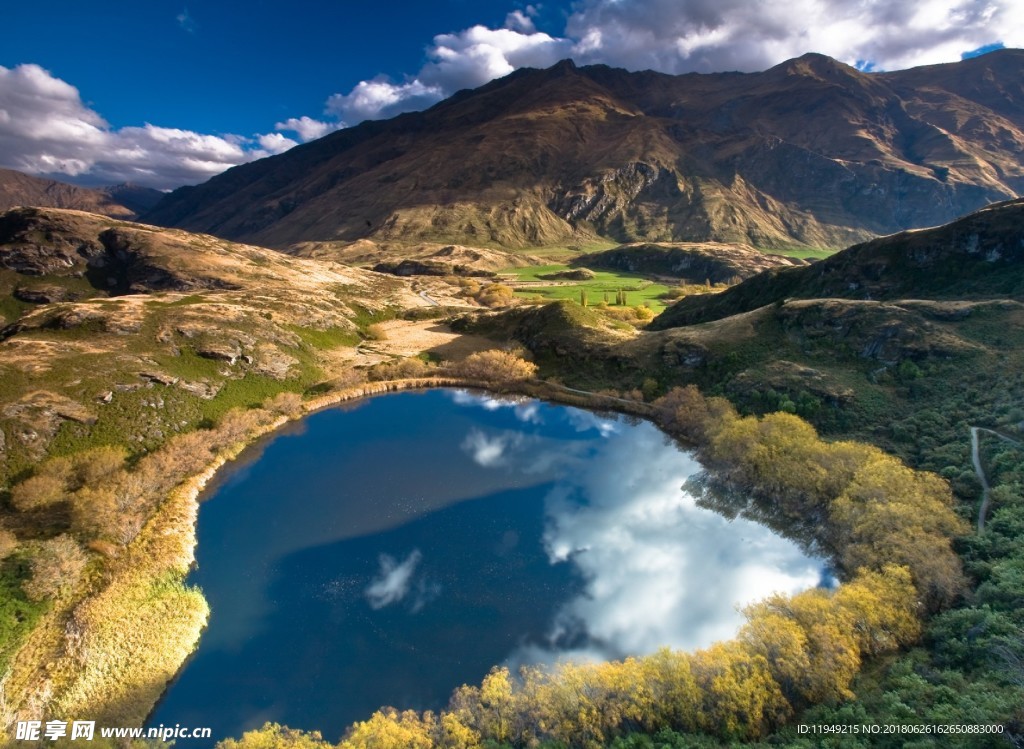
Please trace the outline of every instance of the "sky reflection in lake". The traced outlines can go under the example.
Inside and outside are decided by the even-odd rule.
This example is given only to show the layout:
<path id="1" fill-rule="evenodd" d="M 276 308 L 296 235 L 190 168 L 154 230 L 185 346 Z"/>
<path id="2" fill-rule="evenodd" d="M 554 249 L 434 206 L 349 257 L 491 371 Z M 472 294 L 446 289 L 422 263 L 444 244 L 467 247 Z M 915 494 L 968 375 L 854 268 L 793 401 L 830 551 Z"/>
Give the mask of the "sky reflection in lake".
<path id="1" fill-rule="evenodd" d="M 320 412 L 267 441 L 221 480 L 199 510 L 197 568 L 190 578 L 210 600 L 212 616 L 195 655 L 169 690 L 149 724 L 212 726 L 218 739 L 273 721 L 338 737 L 346 726 L 385 704 L 414 709 L 441 709 L 455 686 L 480 681 L 494 663 L 550 662 L 560 657 L 607 658 L 650 652 L 662 646 L 693 648 L 733 635 L 740 618 L 736 607 L 776 591 L 789 592 L 817 584 L 822 565 L 764 527 L 701 509 L 681 487 L 700 467 L 649 424 L 526 400 L 512 401 L 458 391 L 440 390 L 375 397 L 351 409 Z"/>
<path id="2" fill-rule="evenodd" d="M 624 428 L 622 422 L 571 408 L 566 418 L 581 431 L 594 430 L 601 436 L 584 472 L 575 470 L 575 455 L 561 455 L 562 470 L 546 497 L 544 546 L 552 563 L 574 565 L 586 581 L 584 590 L 561 607 L 544 643 L 525 645 L 510 657 L 513 662 L 547 662 L 562 657 L 605 659 L 652 652 L 665 646 L 692 650 L 732 636 L 742 620 L 739 608 L 776 592 L 789 594 L 815 586 L 823 579 L 823 562 L 807 557 L 795 543 L 743 517 L 731 520 L 697 505 L 694 497 L 680 487 L 702 467 L 668 440 L 646 421 Z M 537 445 L 475 430 L 471 445 L 501 446 L 501 465 L 509 470 L 529 472 L 554 460 Z M 499 400 L 462 394 L 455 401 L 494 409 Z M 482 465 L 498 465 L 491 450 Z"/>

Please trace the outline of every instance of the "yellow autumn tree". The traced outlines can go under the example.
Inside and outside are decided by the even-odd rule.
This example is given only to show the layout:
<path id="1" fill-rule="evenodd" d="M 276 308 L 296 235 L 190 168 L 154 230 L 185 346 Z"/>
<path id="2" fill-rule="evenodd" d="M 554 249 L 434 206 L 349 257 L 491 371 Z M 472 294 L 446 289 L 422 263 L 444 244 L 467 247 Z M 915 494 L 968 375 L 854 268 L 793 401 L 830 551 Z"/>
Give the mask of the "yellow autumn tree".
<path id="1" fill-rule="evenodd" d="M 920 609 L 910 573 L 906 567 L 886 564 L 879 572 L 861 568 L 854 578 L 836 590 L 833 596 L 833 604 L 848 613 L 852 629 L 862 653 L 873 655 L 890 651 L 916 641 L 921 631 Z"/>
<path id="2" fill-rule="evenodd" d="M 785 721 L 792 714 L 792 709 L 771 674 L 767 660 L 763 656 L 753 653 L 737 640 L 717 643 L 706 649 L 698 651 L 691 656 L 691 666 L 701 697 L 698 719 L 700 729 L 726 739 L 757 739 Z"/>
<path id="3" fill-rule="evenodd" d="M 849 687 L 860 666 L 861 661 L 858 641 L 853 632 L 853 623 L 849 612 L 833 604 L 831 592 L 819 589 L 813 589 L 788 598 L 778 594 L 751 608 L 750 615 L 752 619 L 767 615 L 778 615 L 789 619 L 799 627 L 803 634 L 807 657 L 806 668 L 795 682 L 800 696 L 806 703 L 835 702 L 852 697 Z"/>
<path id="4" fill-rule="evenodd" d="M 697 707 L 700 695 L 691 667 L 689 654 L 664 648 L 639 660 L 642 673 L 641 678 L 650 692 L 651 706 L 650 713 L 643 717 L 643 729 L 653 732 L 665 728 L 688 732 L 695 731 L 698 723 Z"/>
<path id="5" fill-rule="evenodd" d="M 435 731 L 436 723 L 433 714 L 428 711 L 422 715 L 410 710 L 400 712 L 393 708 L 383 708 L 372 715 L 367 721 L 357 722 L 349 730 L 346 736 L 338 745 L 338 749 L 434 749 L 435 745 L 432 737 Z"/>
<path id="6" fill-rule="evenodd" d="M 332 745 L 322 740 L 320 732 L 305 732 L 285 727 L 275 723 L 267 722 L 262 728 L 251 731 L 245 732 L 240 739 L 228 739 L 217 743 L 217 749 L 331 749 Z"/>

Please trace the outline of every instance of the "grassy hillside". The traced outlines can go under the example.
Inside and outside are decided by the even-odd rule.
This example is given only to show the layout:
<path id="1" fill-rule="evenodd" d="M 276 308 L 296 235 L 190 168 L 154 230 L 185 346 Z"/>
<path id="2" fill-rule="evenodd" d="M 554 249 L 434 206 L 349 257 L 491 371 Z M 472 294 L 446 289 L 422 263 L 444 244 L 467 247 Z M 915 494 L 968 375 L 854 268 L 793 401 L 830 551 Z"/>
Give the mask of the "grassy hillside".
<path id="1" fill-rule="evenodd" d="M 806 299 L 831 297 L 862 300 L 1000 298 L 1024 299 L 1024 199 L 995 204 L 944 226 L 889 236 L 854 246 L 807 267 L 772 271 L 756 276 L 715 298 L 690 298 L 679 302 L 652 323 L 652 329 L 662 329 L 714 320 L 792 298 Z"/>

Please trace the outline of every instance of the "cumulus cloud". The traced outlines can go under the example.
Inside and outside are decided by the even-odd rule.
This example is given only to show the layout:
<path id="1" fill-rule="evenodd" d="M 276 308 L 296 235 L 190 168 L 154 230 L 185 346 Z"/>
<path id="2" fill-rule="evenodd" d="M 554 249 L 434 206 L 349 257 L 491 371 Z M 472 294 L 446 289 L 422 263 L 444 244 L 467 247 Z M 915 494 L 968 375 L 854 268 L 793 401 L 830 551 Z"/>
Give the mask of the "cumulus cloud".
<path id="1" fill-rule="evenodd" d="M 999 40 L 1011 47 L 1024 44 L 1024 12 L 1017 0 L 929 0 L 917 3 L 866 2 L 853 4 L 842 0 L 797 0 L 784 4 L 760 0 L 585 0 L 569 18 L 565 34 L 574 41 L 574 57 L 583 62 L 602 62 L 634 69 L 649 68 L 670 73 L 729 70 L 756 71 L 811 51 L 826 54 L 851 64 L 871 62 L 878 69 L 892 69 L 959 60 L 962 53 Z"/>
<path id="2" fill-rule="evenodd" d="M 279 132 L 265 134 L 258 137 L 257 140 L 260 148 L 270 154 L 275 154 L 282 153 L 297 145 L 298 142 L 279 133 Z"/>
<path id="3" fill-rule="evenodd" d="M 35 64 L 25 64 L 12 68 L 0 67 L 0 166 L 36 174 L 70 177 L 95 184 L 130 182 L 162 189 L 203 181 L 235 165 L 287 150 L 298 142 L 278 133 L 248 137 L 233 135 L 212 135 L 148 124 L 115 129 L 98 113 L 83 103 L 78 89 Z"/>
<path id="4" fill-rule="evenodd" d="M 275 124 L 275 131 L 295 132 L 304 143 L 319 138 L 340 127 L 340 123 L 323 121 L 305 116 L 298 118 L 291 118 Z"/>
<path id="5" fill-rule="evenodd" d="M 422 558 L 421 552 L 415 548 L 404 561 L 400 563 L 394 558 L 386 554 L 381 554 L 379 558 L 380 570 L 378 575 L 365 590 L 365 595 L 371 607 L 376 610 L 400 602 L 406 597 L 410 590 L 413 575 Z M 422 607 L 421 602 L 416 608 Z"/>
<path id="6" fill-rule="evenodd" d="M 570 54 L 573 45 L 570 40 L 556 38 L 536 30 L 528 14 L 516 10 L 507 17 L 508 28 L 493 29 L 480 25 L 454 33 L 436 35 L 427 51 L 428 62 L 416 74 L 399 83 L 384 77 L 360 82 L 348 94 L 335 94 L 328 99 L 326 110 L 330 114 L 351 125 L 367 119 L 379 119 L 425 108 L 461 89 L 477 87 L 522 67 L 547 67 Z"/>
<path id="7" fill-rule="evenodd" d="M 549 662 L 565 657 L 581 660 L 605 659 L 649 653 L 665 646 L 691 650 L 732 636 L 742 620 L 737 608 L 776 592 L 791 593 L 816 585 L 822 577 L 822 562 L 806 557 L 795 544 L 748 520 L 729 520 L 697 506 L 694 498 L 679 488 L 700 466 L 665 440 L 655 428 L 646 424 L 604 440 L 590 471 L 567 473 L 546 499 L 547 521 L 544 542 L 552 563 L 572 563 L 586 580 L 584 591 L 561 608 L 546 644 L 528 646 L 511 656 L 512 663 Z"/>
<path id="8" fill-rule="evenodd" d="M 424 109 L 444 98 L 446 94 L 441 88 L 427 85 L 416 79 L 403 83 L 396 84 L 383 77 L 372 80 L 359 82 L 348 94 L 333 94 L 327 101 L 325 112 L 338 118 L 343 122 L 353 124 L 369 119 L 384 119 L 403 112 Z"/>

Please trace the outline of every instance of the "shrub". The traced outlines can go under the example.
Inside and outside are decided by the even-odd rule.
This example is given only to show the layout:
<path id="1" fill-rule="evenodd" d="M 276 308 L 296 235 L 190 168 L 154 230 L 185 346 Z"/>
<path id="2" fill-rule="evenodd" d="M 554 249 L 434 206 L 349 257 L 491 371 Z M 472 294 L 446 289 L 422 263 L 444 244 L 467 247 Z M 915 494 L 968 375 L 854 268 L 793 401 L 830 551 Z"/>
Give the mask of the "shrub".
<path id="1" fill-rule="evenodd" d="M 15 509 L 23 512 L 37 509 L 51 505 L 61 500 L 66 496 L 67 488 L 63 480 L 54 476 L 45 474 L 32 476 L 11 488 L 11 502 Z"/>
<path id="2" fill-rule="evenodd" d="M 503 307 L 511 305 L 515 301 L 515 297 L 513 289 L 503 284 L 492 283 L 482 288 L 474 296 L 477 302 L 488 307 Z"/>
<path id="3" fill-rule="evenodd" d="M 14 533 L 4 527 L 0 526 L 0 561 L 11 555 L 16 549 L 18 545 L 18 540 Z"/>
<path id="4" fill-rule="evenodd" d="M 380 381 L 424 377 L 430 375 L 435 367 L 427 362 L 417 358 L 413 357 L 383 362 L 372 367 L 368 373 L 371 380 Z"/>
<path id="5" fill-rule="evenodd" d="M 73 459 L 75 483 L 79 486 L 96 487 L 113 479 L 123 467 L 127 457 L 127 452 L 123 447 L 115 446 L 102 446 L 76 454 Z"/>
<path id="6" fill-rule="evenodd" d="M 56 597 L 76 584 L 88 560 L 87 555 L 70 535 L 64 534 L 42 543 L 31 562 L 31 577 L 23 583 L 23 589 L 30 600 L 37 601 Z"/>
<path id="7" fill-rule="evenodd" d="M 453 367 L 453 371 L 457 374 L 468 379 L 485 381 L 499 384 L 506 383 L 518 382 L 535 378 L 538 366 L 512 353 L 499 350 L 489 350 L 473 354 Z"/>
<path id="8" fill-rule="evenodd" d="M 267 399 L 263 403 L 263 408 L 269 411 L 293 418 L 302 413 L 303 407 L 303 400 L 300 394 L 290 392 L 283 392 Z"/>

